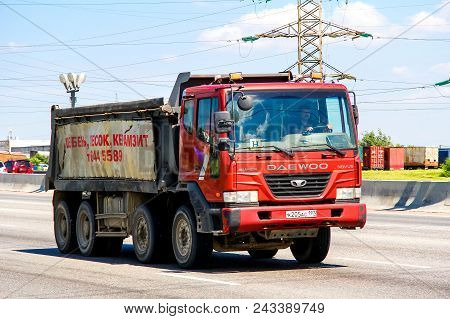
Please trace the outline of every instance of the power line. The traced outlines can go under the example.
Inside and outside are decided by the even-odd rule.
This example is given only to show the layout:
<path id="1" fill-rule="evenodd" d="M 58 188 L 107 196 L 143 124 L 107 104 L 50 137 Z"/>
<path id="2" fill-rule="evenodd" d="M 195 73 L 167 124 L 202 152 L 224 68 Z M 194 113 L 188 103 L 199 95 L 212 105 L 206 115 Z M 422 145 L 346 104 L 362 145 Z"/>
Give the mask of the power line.
<path id="1" fill-rule="evenodd" d="M 400 37 L 407 33 L 408 32 L 421 23 L 440 11 L 450 4 L 450 1 L 448 1 L 442 5 L 432 12 L 421 19 L 416 23 L 399 34 L 395 37 Z M 351 65 L 346 71 L 352 69 L 368 59 L 369 58 L 378 52 L 383 49 L 394 41 L 396 39 L 392 39 L 380 47 L 376 49 L 362 59 Z"/>
<path id="2" fill-rule="evenodd" d="M 448 96 L 441 96 L 437 97 L 420 97 L 414 98 L 396 99 L 389 100 L 371 101 L 361 101 L 357 103 L 363 104 L 370 103 L 374 104 L 375 103 L 383 103 L 398 102 L 409 101 L 422 100 L 435 99 L 439 99 L 447 97 Z"/>
<path id="3" fill-rule="evenodd" d="M 165 23 L 144 27 L 132 29 L 127 30 L 118 32 L 82 38 L 66 41 L 67 43 L 77 42 L 85 40 L 90 40 L 100 38 L 126 34 L 143 31 L 170 25 L 177 24 L 182 22 L 186 22 L 198 19 L 205 17 L 216 15 L 224 13 L 251 6 L 254 4 L 245 5 L 228 9 L 209 13 L 197 16 Z"/>
<path id="4" fill-rule="evenodd" d="M 444 111 L 450 111 L 450 107 L 442 108 L 434 108 L 430 107 L 432 108 L 415 108 L 395 109 L 360 109 L 361 112 L 381 112 L 379 111 L 386 112 L 394 112 L 413 111 L 428 111 L 432 110 L 437 111 L 437 110 Z"/>
<path id="5" fill-rule="evenodd" d="M 84 72 L 91 72 L 100 70 L 104 71 L 107 70 L 127 67 L 134 66 L 151 63 L 168 60 L 172 60 L 172 59 L 201 53 L 208 52 L 229 47 L 237 45 L 237 43 L 231 43 L 226 45 L 210 48 L 199 50 L 189 52 L 177 55 L 170 56 L 166 57 L 147 60 L 131 63 L 102 68 L 98 66 L 96 69 L 92 69 L 84 70 Z M 38 69 L 41 69 L 54 72 L 60 72 L 54 70 L 38 67 L 6 60 L 2 60 L 11 63 Z M 122 80 L 117 80 L 120 81 Z"/>
<path id="6" fill-rule="evenodd" d="M 39 94 L 49 95 L 66 98 L 67 96 L 67 95 L 52 93 L 47 92 L 43 92 L 32 90 L 25 88 L 14 86 L 8 86 L 2 85 L 2 87 L 4 87 L 20 91 L 25 92 L 29 92 Z M 84 100 L 87 100 L 101 102 L 105 101 L 105 99 L 99 99 L 89 98 L 83 97 Z M 97 94 L 89 94 L 94 96 Z M 112 97 L 107 97 L 110 98 Z"/>
<path id="7" fill-rule="evenodd" d="M 233 41 L 237 41 L 237 39 L 225 39 L 223 40 L 203 40 L 181 41 L 157 42 L 146 42 L 130 43 L 129 41 L 123 42 L 111 42 L 107 43 L 87 44 L 72 45 L 72 47 L 77 48 L 99 47 L 106 46 L 125 46 L 148 45 L 162 45 L 185 44 L 210 43 L 230 42 Z M 16 48 L 23 48 L 46 47 L 63 47 L 63 45 L 54 43 L 56 44 L 42 44 L 20 45 L 14 47 Z M 0 48 L 5 49 L 10 49 L 11 47 L 7 45 L 0 45 Z"/>
<path id="8" fill-rule="evenodd" d="M 37 24 L 20 13 L 11 7 L 7 5 L 4 4 L 4 2 L 0 1 L 0 4 L 2 4 L 8 8 L 11 11 L 34 26 L 54 39 L 65 46 L 73 52 L 87 61 L 113 78 L 118 81 L 120 82 L 120 80 L 115 76 L 111 73 L 106 70 L 105 70 L 96 63 L 84 55 L 80 53 L 74 49 L 70 46 L 66 44 L 58 38 Z M 121 82 L 122 84 L 132 91 L 140 96 L 145 99 L 146 97 L 132 87 L 125 83 Z"/>
<path id="9" fill-rule="evenodd" d="M 240 0 L 203 0 L 181 1 L 170 0 L 168 1 L 158 1 L 148 2 L 150 1 L 142 2 L 110 2 L 106 3 L 102 2 L 101 3 L 97 2 L 97 3 L 93 2 L 81 3 L 53 3 L 49 2 L 45 3 L 39 2 L 14 3 L 1 3 L 0 5 L 9 6 L 55 6 L 59 5 L 70 6 L 109 6 L 132 5 L 134 6 L 139 5 L 152 5 L 175 4 L 180 4 L 203 3 L 214 3 L 231 2 L 240 2 Z M 266 2 L 264 1 L 258 1 L 261 2 Z"/>
<path id="10" fill-rule="evenodd" d="M 363 82 L 365 81 L 369 82 L 388 83 L 398 84 L 413 85 L 424 85 L 426 86 L 430 84 L 428 83 L 416 82 L 398 81 L 378 79 L 372 79 L 358 78 L 357 81 L 361 81 Z"/>
<path id="11" fill-rule="evenodd" d="M 399 40 L 417 41 L 434 42 L 450 42 L 450 38 L 416 38 L 398 37 L 388 37 L 376 36 L 375 39 L 380 39 Z"/>
<path id="12" fill-rule="evenodd" d="M 35 99 L 27 98 L 23 97 L 15 96 L 0 94 L 1 97 L 6 97 L 11 98 L 24 100 L 28 101 L 39 102 L 43 103 L 54 104 L 54 101 L 44 100 Z"/>
<path id="13" fill-rule="evenodd" d="M 410 102 L 386 102 L 382 104 L 389 105 L 422 105 L 425 103 L 423 102 L 414 103 Z M 449 103 L 447 102 L 433 102 L 429 104 L 436 105 L 449 105 Z M 380 104 L 377 102 L 373 102 L 375 103 L 369 102 L 371 103 L 363 103 L 366 104 L 370 105 L 373 104 Z"/>
<path id="14" fill-rule="evenodd" d="M 424 86 L 408 88 L 389 89 L 386 89 L 382 90 L 378 89 L 376 90 L 380 92 L 367 93 L 363 94 L 358 94 L 358 96 L 368 96 L 373 95 L 386 94 L 405 91 L 411 90 L 422 89 L 432 88 L 435 86 L 431 85 L 429 86 Z M 361 90 L 355 90 L 358 91 L 363 91 Z"/>
<path id="15" fill-rule="evenodd" d="M 263 14 L 263 15 L 251 17 L 246 19 L 242 19 L 237 21 L 233 21 L 223 24 L 217 24 L 206 27 L 197 28 L 184 31 L 178 31 L 173 33 L 169 33 L 161 35 L 141 38 L 119 42 L 115 42 L 115 45 L 119 43 L 123 45 L 133 43 L 140 41 L 152 40 L 153 39 L 164 38 L 172 36 L 177 36 L 210 29 L 225 26 L 231 23 L 240 23 L 257 19 L 264 17 L 276 15 L 285 13 L 291 10 L 283 10 L 278 12 Z M 53 50 L 27 51 L 20 52 L 23 53 L 49 52 L 53 51 L 65 50 L 67 49 L 55 49 Z M 46 46 L 55 45 L 60 46 L 60 43 L 56 43 L 51 43 L 32 44 L 34 46 Z M 76 42 L 86 40 L 91 38 L 84 38 L 80 39 L 72 40 L 65 42 Z M 16 50 L 11 52 L 5 52 L 0 54 L 9 54 L 16 53 Z M 177 44 L 177 41 L 172 41 L 174 42 L 168 44 Z M 71 45 L 74 47 L 79 46 L 77 45 Z M 196 41 L 192 41 L 192 43 L 196 43 Z M 95 36 L 98 38 L 102 36 Z M 80 45 L 84 44 L 79 44 Z"/>
<path id="16" fill-rule="evenodd" d="M 222 46 L 205 49 L 188 52 L 183 54 L 160 58 L 153 59 L 136 62 L 127 64 L 119 65 L 108 67 L 105 68 L 107 69 L 114 69 L 133 66 L 145 64 L 162 61 L 169 60 L 173 60 L 171 59 L 197 54 L 225 48 L 237 45 L 237 43 L 232 43 L 234 44 L 229 44 Z M 83 71 L 85 72 L 89 72 L 96 71 L 96 69 L 92 69 L 88 70 Z"/>

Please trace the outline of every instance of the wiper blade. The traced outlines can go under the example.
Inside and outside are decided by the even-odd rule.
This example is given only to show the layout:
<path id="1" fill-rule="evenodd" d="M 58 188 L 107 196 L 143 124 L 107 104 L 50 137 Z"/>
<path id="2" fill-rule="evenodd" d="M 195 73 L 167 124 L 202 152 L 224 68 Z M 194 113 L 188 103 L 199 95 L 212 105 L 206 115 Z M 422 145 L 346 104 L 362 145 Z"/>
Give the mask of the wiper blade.
<path id="1" fill-rule="evenodd" d="M 295 156 L 292 150 L 289 149 L 289 150 L 273 145 L 266 145 L 268 146 L 252 147 L 247 146 L 245 147 L 241 147 L 237 148 L 237 150 L 248 149 L 259 149 L 270 148 L 274 148 L 274 149 L 283 153 L 289 156 L 289 157 L 293 157 Z"/>
<path id="2" fill-rule="evenodd" d="M 292 150 L 289 149 L 289 150 L 276 146 L 273 145 L 269 147 L 272 147 L 277 150 L 282 152 L 290 157 L 294 157 L 295 156 Z"/>
<path id="3" fill-rule="evenodd" d="M 301 148 L 320 147 L 325 146 L 329 148 L 331 150 L 337 153 L 339 156 L 344 157 L 345 155 L 346 154 L 342 151 L 338 149 L 332 145 L 328 143 L 324 144 L 319 144 L 301 145 L 295 146 L 291 148 L 291 150 L 295 148 Z"/>
<path id="4" fill-rule="evenodd" d="M 341 156 L 339 157 L 344 157 L 346 155 L 345 152 L 342 151 L 333 146 L 331 142 L 330 142 L 328 138 L 326 138 L 326 144 L 330 149 L 334 151 L 339 155 Z"/>

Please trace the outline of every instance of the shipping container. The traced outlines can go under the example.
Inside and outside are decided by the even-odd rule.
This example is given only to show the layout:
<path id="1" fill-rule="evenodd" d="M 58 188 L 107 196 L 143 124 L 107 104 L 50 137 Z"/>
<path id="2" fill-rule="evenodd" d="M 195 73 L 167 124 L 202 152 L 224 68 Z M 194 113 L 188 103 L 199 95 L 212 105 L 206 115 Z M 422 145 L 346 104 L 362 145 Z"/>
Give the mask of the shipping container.
<path id="1" fill-rule="evenodd" d="M 450 158 L 450 148 L 440 148 L 439 151 L 439 157 L 438 155 L 439 161 L 438 159 L 439 165 L 443 164 L 446 160 L 448 158 Z"/>
<path id="2" fill-rule="evenodd" d="M 405 168 L 438 168 L 438 147 L 405 147 L 405 157 L 404 155 L 405 162 Z"/>
<path id="3" fill-rule="evenodd" d="M 404 169 L 404 148 L 402 147 L 390 147 L 384 149 L 384 169 L 387 170 L 400 170 Z"/>
<path id="4" fill-rule="evenodd" d="M 372 146 L 368 147 L 364 147 L 363 152 L 363 168 L 365 169 L 378 170 L 383 170 L 384 168 L 384 148 L 379 146 Z"/>

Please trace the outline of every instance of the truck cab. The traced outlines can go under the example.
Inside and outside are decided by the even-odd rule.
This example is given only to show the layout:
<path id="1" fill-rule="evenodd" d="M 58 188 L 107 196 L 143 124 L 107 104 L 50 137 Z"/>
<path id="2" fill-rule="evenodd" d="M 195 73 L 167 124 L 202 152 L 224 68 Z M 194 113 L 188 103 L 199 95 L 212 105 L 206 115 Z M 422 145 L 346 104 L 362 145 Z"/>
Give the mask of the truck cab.
<path id="1" fill-rule="evenodd" d="M 179 183 L 189 185 L 190 193 L 196 193 L 199 205 L 194 207 L 201 223 L 199 230 L 214 233 L 214 249 L 219 251 L 246 250 L 255 255 L 271 255 L 281 248 L 293 247 L 294 242 L 313 242 L 322 236 L 327 244 L 322 250 L 328 250 L 331 227 L 352 229 L 364 227 L 366 219 L 366 206 L 360 203 L 361 191 L 361 163 L 357 150 L 357 127 L 358 115 L 356 107 L 351 101 L 346 87 L 340 84 L 313 83 L 289 81 L 265 81 L 263 75 L 244 80 L 246 76 L 239 76 L 235 82 L 230 77 L 217 77 L 213 83 L 186 88 L 181 98 L 179 158 Z M 318 252 L 320 258 L 305 259 L 316 263 L 326 256 L 326 251 Z M 304 253 L 293 252 L 296 259 L 304 259 Z"/>

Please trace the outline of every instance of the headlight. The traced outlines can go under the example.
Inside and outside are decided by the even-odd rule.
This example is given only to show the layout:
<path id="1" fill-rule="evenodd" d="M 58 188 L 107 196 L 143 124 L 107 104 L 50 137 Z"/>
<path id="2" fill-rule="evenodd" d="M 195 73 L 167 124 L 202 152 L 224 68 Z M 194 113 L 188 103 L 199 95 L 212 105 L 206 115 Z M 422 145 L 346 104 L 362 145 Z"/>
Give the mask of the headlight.
<path id="1" fill-rule="evenodd" d="M 337 188 L 337 193 L 336 198 L 337 200 L 341 200 L 356 199 L 361 197 L 361 188 Z"/>
<path id="2" fill-rule="evenodd" d="M 226 203 L 251 203 L 258 202 L 258 191 L 239 191 L 235 192 L 224 192 L 223 194 L 225 204 Z"/>

